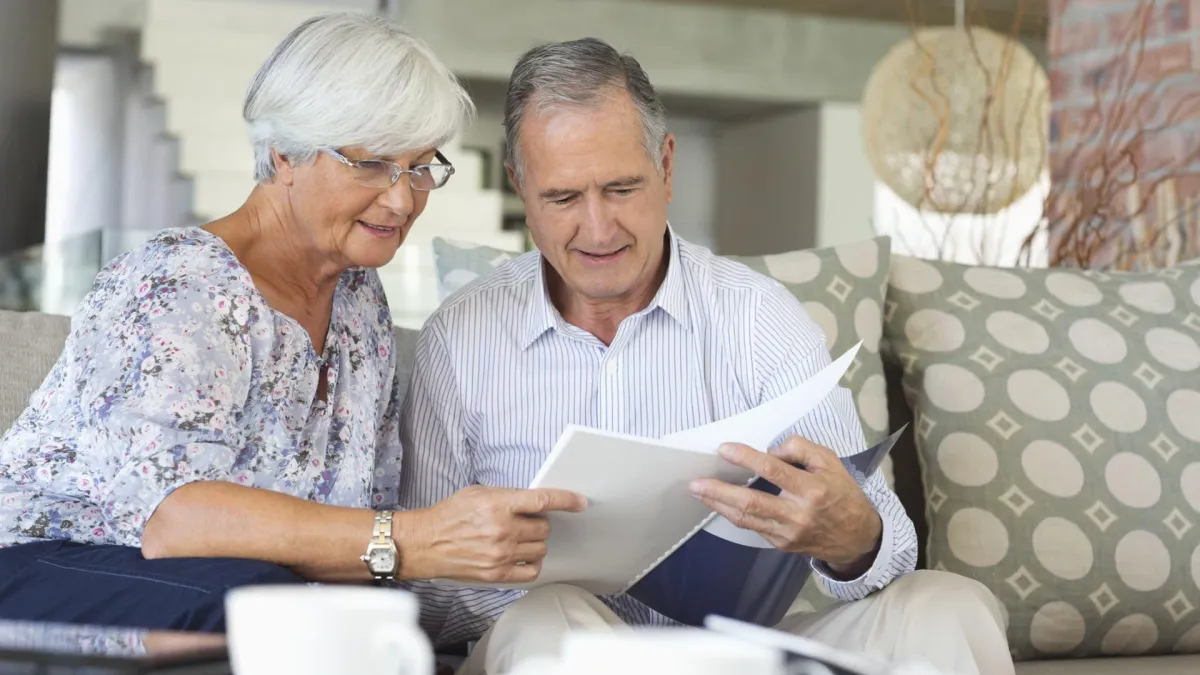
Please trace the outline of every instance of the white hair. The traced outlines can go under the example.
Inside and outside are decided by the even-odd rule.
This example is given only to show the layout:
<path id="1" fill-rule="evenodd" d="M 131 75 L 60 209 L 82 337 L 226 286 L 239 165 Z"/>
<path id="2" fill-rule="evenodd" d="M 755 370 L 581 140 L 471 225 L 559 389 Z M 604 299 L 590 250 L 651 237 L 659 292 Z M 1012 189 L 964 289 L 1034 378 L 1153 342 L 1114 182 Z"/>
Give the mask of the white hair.
<path id="1" fill-rule="evenodd" d="M 384 18 L 364 14 L 342 13 L 318 16 L 305 21 L 284 38 L 253 78 L 244 101 L 243 116 L 248 124 L 255 157 L 255 180 L 260 183 L 272 180 L 276 172 L 271 149 L 299 165 L 312 161 L 320 150 L 358 146 L 384 157 L 442 145 L 457 136 L 474 112 L 474 104 L 453 74 L 424 43 Z"/>

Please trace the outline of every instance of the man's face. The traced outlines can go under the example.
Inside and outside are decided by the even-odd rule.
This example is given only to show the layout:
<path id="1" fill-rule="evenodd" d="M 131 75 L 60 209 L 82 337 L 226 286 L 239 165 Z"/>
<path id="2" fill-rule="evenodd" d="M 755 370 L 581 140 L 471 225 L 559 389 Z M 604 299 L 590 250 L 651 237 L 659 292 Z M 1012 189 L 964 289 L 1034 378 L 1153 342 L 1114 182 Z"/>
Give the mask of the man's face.
<path id="1" fill-rule="evenodd" d="M 587 108 L 552 110 L 540 116 L 531 111 L 519 130 L 523 175 L 519 191 L 525 206 L 527 221 L 533 241 L 573 295 L 592 302 L 635 301 L 653 293 L 663 255 L 668 203 L 671 199 L 671 180 L 674 140 L 669 134 L 665 142 L 662 165 L 656 166 L 644 147 L 642 122 L 630 97 L 618 88 L 603 104 Z"/>

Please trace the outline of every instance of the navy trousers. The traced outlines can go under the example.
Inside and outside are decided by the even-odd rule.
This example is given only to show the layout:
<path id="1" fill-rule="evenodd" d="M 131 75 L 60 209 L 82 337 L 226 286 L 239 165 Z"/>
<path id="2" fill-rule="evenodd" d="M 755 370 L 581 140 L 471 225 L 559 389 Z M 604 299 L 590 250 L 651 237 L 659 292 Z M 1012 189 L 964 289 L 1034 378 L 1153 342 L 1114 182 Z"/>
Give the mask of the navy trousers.
<path id="1" fill-rule="evenodd" d="M 207 632 L 225 632 L 224 595 L 228 589 L 246 585 L 304 583 L 303 579 L 281 566 L 252 560 L 187 558 L 146 560 L 136 548 L 47 541 L 0 549 L 0 619 Z"/>

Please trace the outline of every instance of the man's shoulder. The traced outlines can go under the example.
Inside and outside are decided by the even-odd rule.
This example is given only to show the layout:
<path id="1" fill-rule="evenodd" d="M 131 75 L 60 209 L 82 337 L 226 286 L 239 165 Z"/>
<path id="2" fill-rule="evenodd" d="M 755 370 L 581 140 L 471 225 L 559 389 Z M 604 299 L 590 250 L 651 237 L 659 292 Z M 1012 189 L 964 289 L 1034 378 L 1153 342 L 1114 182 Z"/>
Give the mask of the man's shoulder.
<path id="1" fill-rule="evenodd" d="M 427 325 L 436 324 L 444 328 L 451 328 L 469 324 L 507 319 L 524 309 L 530 292 L 536 283 L 540 253 L 535 249 L 502 263 L 486 273 L 470 281 L 449 295 L 431 315 Z"/>
<path id="2" fill-rule="evenodd" d="M 793 298 L 790 292 L 777 280 L 753 269 L 735 257 L 717 255 L 706 247 L 679 239 L 679 257 L 687 285 L 702 297 L 710 298 L 716 302 L 746 302 L 757 303 L 770 298 Z"/>
<path id="3" fill-rule="evenodd" d="M 713 329 L 730 331 L 729 339 L 735 341 L 745 335 L 746 322 L 752 323 L 752 335 L 773 335 L 783 332 L 791 335 L 805 345 L 814 345 L 823 340 L 822 334 L 798 297 L 779 280 L 755 270 L 735 257 L 716 255 L 706 248 L 680 240 L 680 258 L 689 289 L 691 305 L 703 307 L 711 318 L 710 325 Z"/>

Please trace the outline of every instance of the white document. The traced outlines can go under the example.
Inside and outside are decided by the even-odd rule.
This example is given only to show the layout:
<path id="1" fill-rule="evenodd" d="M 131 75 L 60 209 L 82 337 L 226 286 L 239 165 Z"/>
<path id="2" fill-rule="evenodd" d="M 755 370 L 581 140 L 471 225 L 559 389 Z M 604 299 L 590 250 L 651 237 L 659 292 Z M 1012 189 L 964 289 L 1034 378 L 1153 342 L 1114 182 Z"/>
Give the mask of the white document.
<path id="1" fill-rule="evenodd" d="M 717 454 L 718 447 L 725 442 L 739 442 L 761 450 L 812 411 L 836 387 L 860 348 L 861 342 L 809 380 L 772 401 L 730 418 L 658 439 L 652 439 L 575 426 L 567 427 L 529 487 L 560 488 L 583 494 L 590 504 L 582 513 L 548 513 L 551 529 L 547 554 L 537 581 L 525 584 L 494 585 L 501 588 L 531 588 L 552 583 L 568 583 L 600 595 L 619 594 L 628 589 L 714 518 L 713 512 L 691 495 L 687 485 L 698 478 L 713 478 L 735 484 L 749 484 L 756 476 L 726 461 Z M 766 545 L 756 533 L 741 530 L 721 519 L 728 526 L 713 533 L 744 545 Z"/>
<path id="2" fill-rule="evenodd" d="M 887 675 L 890 671 L 888 663 L 871 653 L 857 653 L 836 649 L 812 639 L 715 615 L 711 615 L 705 619 L 705 627 L 712 631 L 725 634 L 753 643 L 784 651 L 789 664 L 799 661 L 817 662 L 829 666 L 846 675 Z M 821 672 L 816 670 L 804 672 Z"/>
<path id="3" fill-rule="evenodd" d="M 568 583 L 600 595 L 620 594 L 656 565 L 679 542 L 696 531 L 712 512 L 688 492 L 689 481 L 704 477 L 742 484 L 752 479 L 752 473 L 727 462 L 718 455 L 674 447 L 653 440 L 577 427 L 568 428 L 531 487 L 563 488 L 586 495 L 589 505 L 583 513 L 548 513 L 551 529 L 547 553 L 539 578 L 530 587 L 553 583 Z"/>

